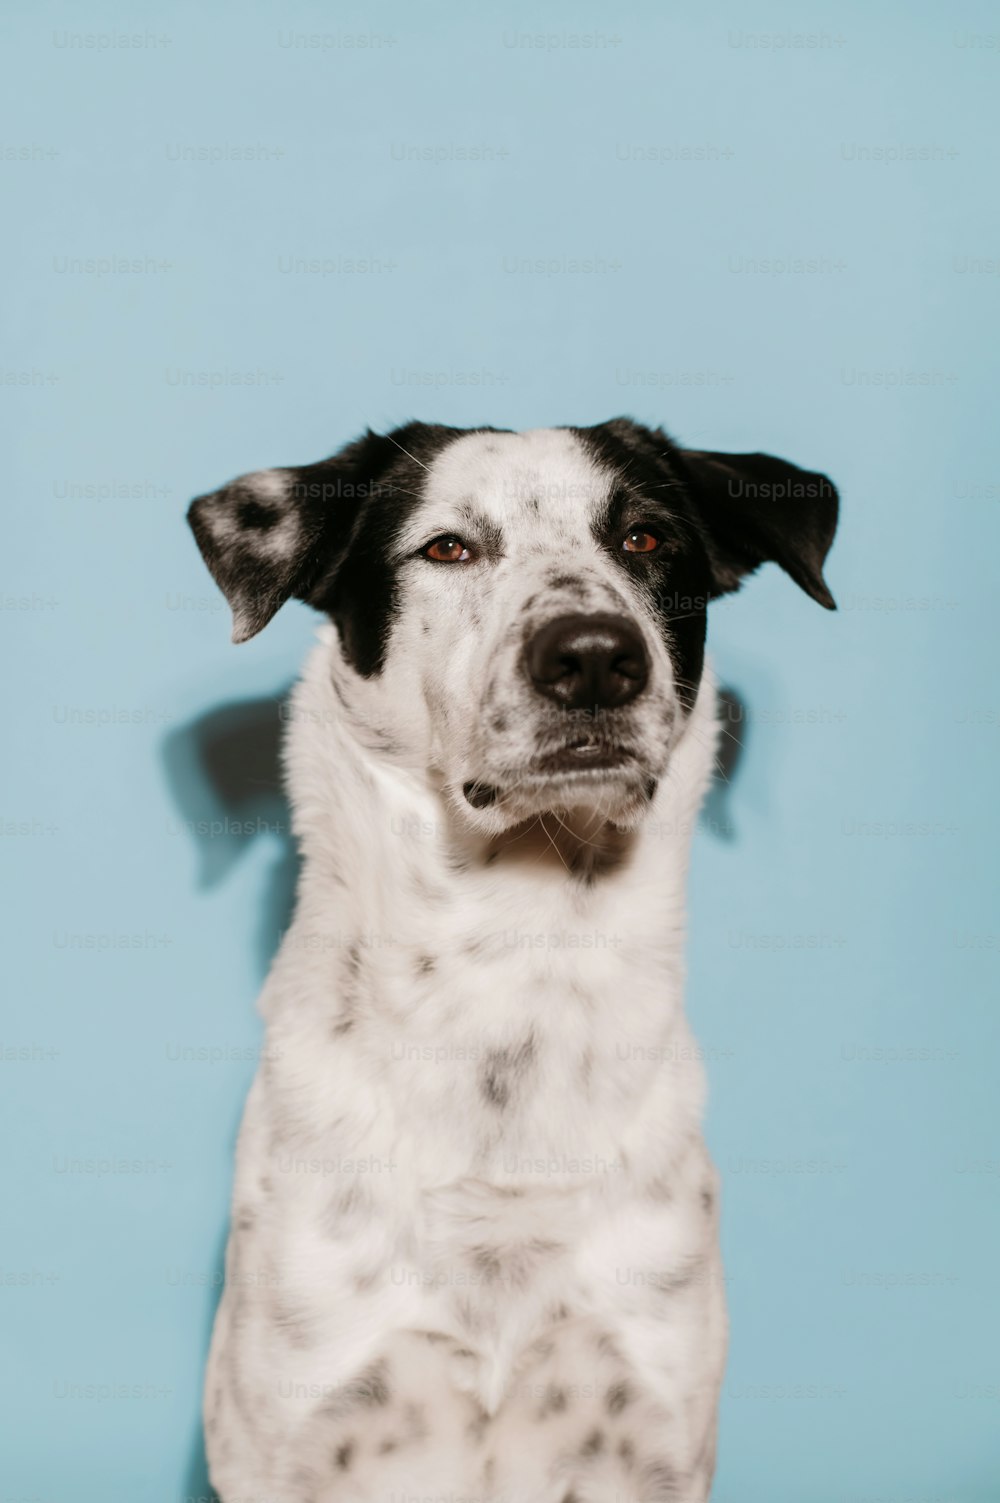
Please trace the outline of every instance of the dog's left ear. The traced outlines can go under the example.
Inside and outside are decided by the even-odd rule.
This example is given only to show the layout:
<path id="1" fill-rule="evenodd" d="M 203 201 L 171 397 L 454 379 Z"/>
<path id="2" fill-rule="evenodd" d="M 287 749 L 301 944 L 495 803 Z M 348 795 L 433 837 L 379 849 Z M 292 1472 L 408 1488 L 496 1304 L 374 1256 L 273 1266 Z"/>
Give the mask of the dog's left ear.
<path id="1" fill-rule="evenodd" d="M 737 590 L 743 579 L 766 561 L 776 561 L 806 593 L 829 610 L 837 608 L 821 572 L 837 526 L 838 494 L 832 483 L 822 474 L 803 470 L 783 460 L 763 454 L 733 454 L 680 450 L 679 457 L 685 467 L 704 528 L 714 585 L 713 596 Z"/>
<path id="2" fill-rule="evenodd" d="M 232 639 L 236 644 L 250 639 L 264 627 L 285 601 L 295 594 L 311 560 L 319 551 L 324 530 L 323 510 L 302 497 L 298 471 L 273 468 L 241 476 L 218 491 L 196 498 L 188 510 L 188 520 L 208 569 L 231 606 L 233 618 Z"/>
<path id="3" fill-rule="evenodd" d="M 262 630 L 286 601 L 292 597 L 320 606 L 348 549 L 359 516 L 368 500 L 380 492 L 379 477 L 389 458 L 398 451 L 389 439 L 368 432 L 328 459 L 301 467 L 263 470 L 241 476 L 219 490 L 196 498 L 188 510 L 188 520 L 207 566 L 231 606 L 233 617 L 232 641 L 245 642 Z"/>

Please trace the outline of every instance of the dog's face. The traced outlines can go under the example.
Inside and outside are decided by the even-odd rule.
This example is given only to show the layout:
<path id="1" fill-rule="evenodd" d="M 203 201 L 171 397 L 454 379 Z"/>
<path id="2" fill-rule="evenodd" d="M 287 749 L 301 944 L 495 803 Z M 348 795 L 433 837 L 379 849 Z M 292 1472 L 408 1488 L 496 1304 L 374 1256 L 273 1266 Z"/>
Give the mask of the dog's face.
<path id="1" fill-rule="evenodd" d="M 255 473 L 193 503 L 189 518 L 207 564 L 234 608 L 234 640 L 252 637 L 293 594 L 328 612 L 339 632 L 343 665 L 339 689 L 362 735 L 434 775 L 470 824 L 494 833 L 545 811 L 584 810 L 628 828 L 648 804 L 697 695 L 703 661 L 707 605 L 767 559 L 777 560 L 819 603 L 833 607 L 821 571 L 836 526 L 837 494 L 828 480 L 763 455 L 714 455 L 677 450 L 663 434 L 622 419 L 586 429 L 545 429 L 522 433 L 409 425 L 387 436 L 367 435 L 320 465 Z"/>

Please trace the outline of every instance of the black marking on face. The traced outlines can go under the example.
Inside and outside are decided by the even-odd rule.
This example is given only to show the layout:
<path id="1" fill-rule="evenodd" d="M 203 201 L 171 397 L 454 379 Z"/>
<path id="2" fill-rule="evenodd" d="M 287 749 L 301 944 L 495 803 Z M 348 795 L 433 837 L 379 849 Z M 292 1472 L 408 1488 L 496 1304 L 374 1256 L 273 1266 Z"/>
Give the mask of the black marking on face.
<path id="1" fill-rule="evenodd" d="M 311 603 L 328 613 L 336 624 L 346 656 L 362 677 L 371 677 L 381 671 L 398 602 L 397 572 L 393 559 L 396 538 L 423 498 L 426 470 L 436 453 L 460 434 L 459 430 L 413 422 L 385 437 L 370 434 L 339 456 L 338 470 L 345 471 L 344 457 L 354 485 L 362 490 L 363 499 L 351 508 L 350 532 L 311 592 Z"/>
<path id="2" fill-rule="evenodd" d="M 339 1445 L 334 1452 L 334 1467 L 341 1471 L 346 1471 L 350 1468 L 356 1449 L 356 1442 L 352 1439 L 348 1439 Z"/>
<path id="3" fill-rule="evenodd" d="M 683 482 L 670 466 L 671 447 L 665 439 L 661 445 L 648 442 L 648 430 L 639 430 L 636 425 L 614 422 L 574 431 L 595 460 L 616 475 L 604 514 L 595 520 L 594 533 L 601 546 L 646 597 L 657 616 L 674 671 L 679 699 L 687 710 L 694 704 L 703 669 L 707 611 L 711 585 L 708 558 L 697 526 L 682 508 Z M 650 555 L 627 553 L 621 544 L 629 529 L 645 522 L 655 525 L 665 541 Z"/>
<path id="4" fill-rule="evenodd" d="M 605 1438 L 603 1432 L 595 1427 L 584 1440 L 580 1448 L 580 1457 L 593 1457 L 598 1455 L 604 1450 Z"/>

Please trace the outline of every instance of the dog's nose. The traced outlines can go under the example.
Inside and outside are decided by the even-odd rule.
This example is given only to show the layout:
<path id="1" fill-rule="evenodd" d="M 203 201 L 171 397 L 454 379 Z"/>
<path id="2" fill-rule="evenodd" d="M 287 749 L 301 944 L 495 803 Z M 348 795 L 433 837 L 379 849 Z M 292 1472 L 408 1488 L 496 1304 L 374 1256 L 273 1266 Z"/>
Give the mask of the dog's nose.
<path id="1" fill-rule="evenodd" d="M 526 668 L 537 691 L 569 710 L 622 707 L 641 693 L 648 679 L 648 657 L 638 627 L 624 617 L 609 614 L 560 616 L 544 625 L 528 642 L 525 653 Z"/>

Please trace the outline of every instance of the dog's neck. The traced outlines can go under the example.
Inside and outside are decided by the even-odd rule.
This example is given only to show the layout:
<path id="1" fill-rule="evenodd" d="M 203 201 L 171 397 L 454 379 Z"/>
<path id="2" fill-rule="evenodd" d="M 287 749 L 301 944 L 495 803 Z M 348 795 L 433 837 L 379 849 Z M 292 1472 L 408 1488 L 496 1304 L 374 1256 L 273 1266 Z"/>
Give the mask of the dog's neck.
<path id="1" fill-rule="evenodd" d="M 287 756 L 295 804 L 294 818 L 305 864 L 299 906 L 309 908 L 311 923 L 324 913 L 341 933 L 365 936 L 375 945 L 391 945 L 440 932 L 442 906 L 460 905 L 463 933 L 489 922 L 490 915 L 531 928 L 538 919 L 580 926 L 637 902 L 637 916 L 652 912 L 651 899 L 678 943 L 691 834 L 711 773 L 716 750 L 715 687 L 707 673 L 682 737 L 638 827 L 627 834 L 590 816 L 545 815 L 494 837 L 472 835 L 429 776 L 405 767 L 352 723 L 334 683 L 335 662 L 326 643 L 315 650 L 294 698 Z"/>

